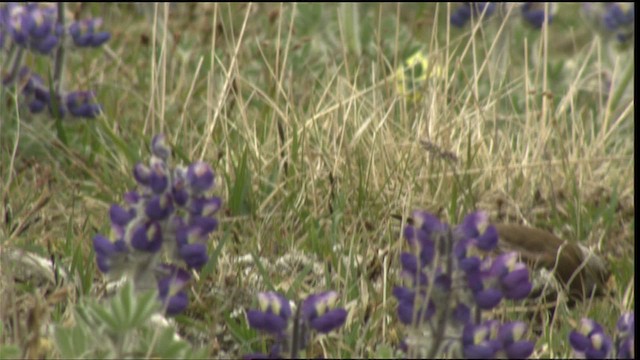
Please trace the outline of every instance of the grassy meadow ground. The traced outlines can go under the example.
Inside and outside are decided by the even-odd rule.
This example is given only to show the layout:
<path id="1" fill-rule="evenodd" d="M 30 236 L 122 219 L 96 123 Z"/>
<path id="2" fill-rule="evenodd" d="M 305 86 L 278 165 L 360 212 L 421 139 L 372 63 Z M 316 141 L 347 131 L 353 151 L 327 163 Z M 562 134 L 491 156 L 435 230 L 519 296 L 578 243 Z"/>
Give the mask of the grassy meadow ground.
<path id="1" fill-rule="evenodd" d="M 10 97 L 0 105 L 0 193 L 2 197 L 1 250 L 20 248 L 54 260 L 74 278 L 63 286 L 18 277 L 3 270 L 1 322 L 24 322 L 22 335 L 5 327 L 0 343 L 25 345 L 36 304 L 44 304 L 42 325 L 70 322 L 74 304 L 84 297 L 98 297 L 105 281 L 96 267 L 91 240 L 96 233 L 109 233 L 108 206 L 122 202 L 122 193 L 136 185 L 130 171 L 137 161 L 147 161 L 151 136 L 159 132 L 166 134 L 178 163 L 202 158 L 216 171 L 216 192 L 224 201 L 220 227 L 209 242 L 210 262 L 190 288 L 190 308 L 175 319 L 179 333 L 196 347 L 204 347 L 209 357 L 234 357 L 262 349 L 262 336 L 249 329 L 241 310 L 254 305 L 256 292 L 277 289 L 297 300 L 310 292 L 335 289 L 349 314 L 345 328 L 322 339 L 307 355 L 335 357 L 373 357 L 400 343 L 404 329 L 396 317 L 392 286 L 398 283 L 398 256 L 404 245 L 401 221 L 393 217 L 423 208 L 454 224 L 473 209 L 485 209 L 494 220 L 531 224 L 595 249 L 612 264 L 615 295 L 571 308 L 559 305 L 554 321 L 544 326 L 532 357 L 569 357 L 567 335 L 582 316 L 590 316 L 611 330 L 621 312 L 634 308 L 634 114 L 633 81 L 633 51 L 611 53 L 608 44 L 596 36 L 579 16 L 577 4 L 562 4 L 548 31 L 529 29 L 517 19 L 501 29 L 499 21 L 482 27 L 449 28 L 447 4 L 324 4 L 178 4 L 174 5 L 88 4 L 69 6 L 71 11 L 86 16 L 101 16 L 113 37 L 103 49 L 70 53 L 66 65 L 66 83 L 96 90 L 105 114 L 95 120 L 64 123 L 65 142 L 48 115 L 31 116 Z M 397 91 L 395 71 L 419 48 L 428 58 L 431 75 L 411 95 Z M 48 62 L 34 58 L 32 66 L 46 73 Z M 46 358 L 59 356 L 50 345 L 45 347 Z M 602 84 L 613 78 L 610 89 Z"/>

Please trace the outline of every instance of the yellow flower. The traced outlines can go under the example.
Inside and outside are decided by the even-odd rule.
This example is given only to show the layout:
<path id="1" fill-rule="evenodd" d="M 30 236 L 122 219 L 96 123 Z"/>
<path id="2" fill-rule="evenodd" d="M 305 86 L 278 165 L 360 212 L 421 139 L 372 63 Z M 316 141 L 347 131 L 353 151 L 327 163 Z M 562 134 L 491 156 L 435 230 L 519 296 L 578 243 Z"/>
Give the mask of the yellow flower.
<path id="1" fill-rule="evenodd" d="M 418 50 L 405 61 L 404 65 L 400 66 L 396 72 L 396 87 L 397 91 L 400 95 L 407 96 L 413 101 L 418 101 L 422 96 L 421 88 L 428 78 L 444 78 L 444 70 L 437 64 L 435 64 L 430 66 L 429 61 L 422 50 Z"/>

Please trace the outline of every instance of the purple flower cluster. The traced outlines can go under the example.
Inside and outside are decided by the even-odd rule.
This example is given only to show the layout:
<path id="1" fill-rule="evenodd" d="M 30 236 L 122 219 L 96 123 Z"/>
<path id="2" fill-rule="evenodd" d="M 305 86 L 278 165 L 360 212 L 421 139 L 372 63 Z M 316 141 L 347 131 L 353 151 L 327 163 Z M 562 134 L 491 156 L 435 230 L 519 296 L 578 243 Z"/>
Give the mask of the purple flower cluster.
<path id="1" fill-rule="evenodd" d="M 490 16 L 495 12 L 496 8 L 496 4 L 489 2 L 464 2 L 461 6 L 457 8 L 452 12 L 450 16 L 450 20 L 451 24 L 457 27 L 462 27 L 470 20 L 472 16 L 477 17 L 484 13 L 484 17 L 486 18 Z"/>
<path id="2" fill-rule="evenodd" d="M 622 45 L 633 43 L 634 34 L 635 26 L 634 28 L 635 7 L 634 3 L 628 3 L 613 2 L 609 3 L 583 3 L 582 8 L 582 14 L 586 17 L 588 21 L 592 23 L 597 31 L 607 36 L 612 35 L 616 38 L 617 42 Z"/>
<path id="3" fill-rule="evenodd" d="M 493 320 L 489 320 L 477 325 L 468 324 L 464 327 L 462 338 L 463 354 L 464 358 L 495 358 L 498 353 L 503 352 L 506 358 L 513 359 L 526 358 L 532 353 L 534 344 L 530 341 L 524 340 L 524 336 L 527 330 L 527 325 L 522 322 L 512 322 L 501 325 L 498 321 Z"/>
<path id="4" fill-rule="evenodd" d="M 54 4 L 45 5 L 41 5 L 34 3 L 23 5 L 19 3 L 8 3 L 0 8 L 0 49 L 4 46 L 5 39 L 11 39 L 15 45 L 43 54 L 49 54 L 58 45 L 63 29 L 57 22 L 57 11 Z"/>
<path id="5" fill-rule="evenodd" d="M 488 2 L 466 2 L 452 12 L 450 16 L 450 20 L 451 24 L 457 27 L 463 27 L 472 17 L 477 18 L 484 13 L 484 19 L 488 19 L 491 15 L 495 13 L 499 4 Z M 535 28 L 541 28 L 545 20 L 552 21 L 552 13 L 545 13 L 544 3 L 525 2 L 518 5 L 523 20 Z"/>
<path id="6" fill-rule="evenodd" d="M 102 24 L 102 19 L 97 18 L 95 19 L 86 19 L 74 22 L 69 27 L 69 33 L 75 45 L 79 47 L 99 47 L 110 39 L 110 33 L 103 31 L 99 31 Z"/>
<path id="7" fill-rule="evenodd" d="M 288 300 L 281 294 L 274 292 L 258 293 L 259 309 L 252 309 L 247 311 L 247 317 L 249 326 L 257 330 L 266 332 L 274 336 L 276 340 L 275 344 L 271 347 L 269 355 L 260 353 L 247 355 L 246 358 L 282 358 L 283 347 L 287 347 L 291 358 L 297 358 L 298 351 L 306 347 L 308 343 L 308 328 L 312 329 L 322 333 L 328 333 L 342 326 L 346 320 L 347 312 L 344 308 L 335 307 L 339 295 L 334 291 L 328 291 L 308 296 L 300 305 L 293 319 L 294 326 L 290 336 L 286 336 L 292 314 L 291 306 Z"/>
<path id="8" fill-rule="evenodd" d="M 471 213 L 465 217 L 461 224 L 453 228 L 426 212 L 416 211 L 412 214 L 415 223 L 404 228 L 404 236 L 413 251 L 401 253 L 402 276 L 408 280 L 408 286 L 396 286 L 392 291 L 398 302 L 398 316 L 400 321 L 410 326 L 414 334 L 423 329 L 419 339 L 409 339 L 406 344 L 409 355 L 420 355 L 429 358 L 440 355 L 475 357 L 493 357 L 501 355 L 511 358 L 527 358 L 533 351 L 533 342 L 525 340 L 526 324 L 518 323 L 482 322 L 481 311 L 494 309 L 503 299 L 518 300 L 527 297 L 531 290 L 528 269 L 519 261 L 516 253 L 506 253 L 494 258 L 488 254 L 497 247 L 498 240 L 497 229 L 488 223 L 488 216 L 482 212 Z"/>
<path id="9" fill-rule="evenodd" d="M 591 319 L 585 318 L 581 319 L 578 328 L 570 333 L 569 338 L 570 344 L 574 351 L 574 356 L 589 359 L 603 359 L 608 357 L 615 348 L 615 358 L 627 359 L 631 359 L 635 358 L 634 347 L 634 312 L 621 315 L 617 325 L 617 331 L 615 344 L 611 339 L 604 331 L 601 325 Z"/>
<path id="10" fill-rule="evenodd" d="M 18 74 L 18 84 L 22 88 L 21 93 L 26 104 L 30 112 L 35 113 L 40 113 L 47 107 L 52 114 L 54 112 L 52 98 L 50 89 L 46 86 L 42 78 L 38 75 L 34 73 L 27 67 L 23 67 Z M 101 110 L 101 106 L 95 102 L 95 94 L 90 91 L 75 91 L 71 92 L 64 92 L 62 96 L 56 96 L 59 112 L 63 118 L 67 112 L 73 116 L 88 118 L 94 118 L 100 114 Z"/>
<path id="11" fill-rule="evenodd" d="M 59 13 L 59 4 L 27 3 L 7 3 L 0 6 L 0 52 L 7 52 L 2 61 L 2 86 L 8 86 L 16 83 L 27 104 L 28 109 L 33 113 L 40 113 L 47 107 L 51 113 L 55 114 L 54 108 L 59 109 L 59 114 L 62 118 L 67 114 L 77 117 L 94 118 L 100 114 L 102 108 L 95 101 L 94 93 L 87 91 L 65 91 L 60 85 L 61 70 L 54 74 L 54 90 L 57 92 L 54 97 L 40 76 L 24 66 L 25 56 L 28 52 L 51 57 L 56 50 L 54 69 L 62 69 L 64 58 L 64 43 L 65 35 L 70 35 L 73 44 L 78 47 L 98 47 L 110 39 L 110 33 L 99 30 L 102 19 L 86 19 L 73 22 L 68 26 L 64 25 L 64 14 Z"/>
<path id="12" fill-rule="evenodd" d="M 4 47 L 5 42 L 8 38 L 17 46 L 32 50 L 41 54 L 49 54 L 60 44 L 63 33 L 70 33 L 74 46 L 83 47 L 99 47 L 110 39 L 110 33 L 100 30 L 102 19 L 86 19 L 72 22 L 66 29 L 58 20 L 58 11 L 55 3 L 20 3 L 10 2 L 0 7 L 0 48 Z"/>
<path id="13" fill-rule="evenodd" d="M 177 314 L 186 308 L 188 301 L 184 288 L 190 277 L 187 271 L 191 269 L 199 270 L 208 262 L 207 245 L 208 236 L 218 227 L 218 221 L 214 216 L 221 206 L 221 198 L 205 195 L 214 185 L 214 173 L 208 165 L 198 160 L 187 167 L 178 166 L 174 168 L 169 167 L 170 150 L 163 135 L 158 135 L 153 138 L 151 146 L 152 157 L 148 165 L 138 163 L 133 170 L 133 174 L 139 186 L 139 190 L 127 192 L 124 196 L 125 206 L 113 204 L 109 211 L 112 233 L 110 238 L 99 234 L 94 237 L 93 242 L 98 267 L 102 273 L 113 273 L 117 276 L 125 273 L 132 276 L 136 289 L 148 288 L 150 282 L 156 282 L 162 302 L 167 306 L 167 314 Z M 160 263 L 164 254 L 182 265 Z"/>

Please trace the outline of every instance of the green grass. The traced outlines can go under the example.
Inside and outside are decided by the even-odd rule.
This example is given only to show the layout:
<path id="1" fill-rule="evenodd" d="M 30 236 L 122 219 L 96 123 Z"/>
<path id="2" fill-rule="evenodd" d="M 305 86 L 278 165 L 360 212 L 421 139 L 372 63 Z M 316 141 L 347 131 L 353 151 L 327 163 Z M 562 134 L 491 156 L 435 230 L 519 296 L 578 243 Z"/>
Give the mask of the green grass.
<path id="1" fill-rule="evenodd" d="M 148 145 L 153 134 L 164 131 L 173 147 L 175 162 L 201 159 L 211 164 L 217 176 L 216 192 L 224 201 L 220 228 L 211 239 L 209 250 L 214 265 L 207 266 L 191 290 L 187 321 L 178 321 L 180 333 L 192 335 L 194 345 L 207 347 L 210 357 L 234 356 L 263 349 L 261 337 L 231 312 L 252 306 L 256 292 L 274 288 L 297 300 L 314 291 L 336 289 L 351 314 L 340 336 L 330 335 L 308 352 L 308 356 L 372 357 L 398 345 L 404 330 L 395 317 L 395 301 L 389 292 L 399 280 L 395 271 L 402 246 L 400 224 L 391 214 L 408 215 L 413 208 L 427 209 L 453 223 L 473 209 L 483 209 L 500 221 L 525 222 L 554 231 L 559 236 L 591 246 L 611 260 L 617 288 L 614 297 L 572 309 L 559 308 L 559 317 L 538 340 L 534 357 L 569 357 L 565 336 L 582 316 L 591 316 L 611 328 L 622 311 L 633 307 L 634 222 L 633 85 L 626 83 L 629 73 L 621 64 L 633 63 L 632 52 L 617 53 L 610 62 L 607 47 L 574 15 L 577 5 L 565 5 L 546 33 L 525 28 L 517 20 L 508 34 L 495 37 L 499 24 L 477 30 L 447 28 L 448 6 L 441 4 L 326 5 L 304 4 L 180 4 L 169 6 L 114 4 L 88 4 L 79 9 L 82 15 L 101 15 L 112 35 L 106 49 L 69 53 L 65 84 L 96 90 L 105 116 L 90 122 L 60 123 L 46 116 L 32 116 L 14 105 L 14 94 L 5 92 L 0 109 L 0 192 L 3 202 L 0 249 L 24 248 L 48 258 L 53 255 L 72 277 L 68 309 L 80 298 L 98 295 L 94 289 L 105 282 L 94 264 L 91 238 L 108 230 L 108 205 L 121 202 L 123 192 L 135 185 L 130 168 L 149 155 Z M 418 102 L 397 95 L 393 76 L 398 66 L 418 48 L 446 74 L 424 82 Z M 272 266 L 279 258 L 296 250 L 316 260 L 323 270 L 319 275 L 309 263 L 284 272 Z M 598 84 L 604 72 L 621 76 L 609 97 Z M 56 283 L 16 290 L 16 297 L 26 292 L 46 299 Z M 12 343 L 15 338 L 5 326 L 14 313 L 0 312 L 5 328 L 0 343 Z M 256 261 L 245 267 L 235 259 L 248 254 Z M 48 62 L 32 61 L 36 70 L 46 74 Z M 499 55 L 510 57 L 505 66 L 498 66 Z M 422 141 L 430 142 L 438 151 L 424 149 Z M 371 277 L 374 264 L 386 269 Z M 24 322 L 25 308 L 14 315 Z"/>

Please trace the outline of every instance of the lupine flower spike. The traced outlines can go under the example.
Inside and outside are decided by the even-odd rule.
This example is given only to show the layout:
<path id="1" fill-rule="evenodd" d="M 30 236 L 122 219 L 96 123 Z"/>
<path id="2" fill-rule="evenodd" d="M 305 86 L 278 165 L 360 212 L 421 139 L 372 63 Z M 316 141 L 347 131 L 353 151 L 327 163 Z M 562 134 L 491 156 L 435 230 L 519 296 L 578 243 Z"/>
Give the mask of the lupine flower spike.
<path id="1" fill-rule="evenodd" d="M 64 11 L 58 11 L 64 8 L 64 4 L 30 3 L 25 4 L 15 3 L 0 4 L 0 49 L 2 64 L 0 63 L 2 86 L 16 85 L 31 113 L 42 113 L 47 107 L 52 115 L 63 117 L 70 116 L 89 119 L 97 117 L 102 111 L 101 105 L 97 104 L 94 92 L 88 91 L 70 91 L 61 86 L 65 47 L 72 44 L 78 47 L 99 47 L 110 39 L 110 33 L 99 30 L 102 19 L 86 19 L 73 22 L 68 26 L 64 26 Z M 55 69 L 53 77 L 55 96 L 50 93 L 50 86 L 46 84 L 40 76 L 24 65 L 25 57 L 29 53 L 39 56 L 45 56 L 55 59 L 51 67 Z M 68 33 L 72 41 L 63 41 Z"/>
<path id="2" fill-rule="evenodd" d="M 513 15 L 520 14 L 523 22 L 536 29 L 540 29 L 545 21 L 551 22 L 554 14 L 557 10 L 557 4 L 550 4 L 530 2 L 514 3 L 474 2 L 468 2 L 461 5 L 451 12 L 450 19 L 450 23 L 454 26 L 460 28 L 464 26 L 470 21 L 472 17 L 476 20 L 482 19 L 484 21 L 488 21 L 495 14 L 506 14 L 509 10 L 508 6 L 513 6 L 515 11 Z M 544 9 L 547 5 L 548 10 Z"/>
<path id="3" fill-rule="evenodd" d="M 170 163 L 171 151 L 163 135 L 158 135 L 153 138 L 151 146 L 152 155 L 148 165 L 138 163 L 132 171 L 140 189 L 124 194 L 125 205 L 121 206 L 116 204 L 112 205 L 109 212 L 111 223 L 111 236 L 96 235 L 93 240 L 98 268 L 102 272 L 118 277 L 125 274 L 131 277 L 137 290 L 157 287 L 160 299 L 166 307 L 168 314 L 177 314 L 186 308 L 188 300 L 184 289 L 190 278 L 189 271 L 201 269 L 208 261 L 207 246 L 209 235 L 217 228 L 218 222 L 215 215 L 221 206 L 221 199 L 207 194 L 215 184 L 213 172 L 207 164 L 199 161 L 185 167 L 180 166 L 172 167 Z M 166 254 L 174 263 L 166 264 L 161 262 Z"/>
<path id="4" fill-rule="evenodd" d="M 501 324 L 494 320 L 483 320 L 481 311 L 492 310 L 504 300 L 521 300 L 531 292 L 528 269 L 518 261 L 517 253 L 507 253 L 495 258 L 488 254 L 497 247 L 498 235 L 496 228 L 488 223 L 488 216 L 482 212 L 472 213 L 465 217 L 461 224 L 452 228 L 429 213 L 418 211 L 413 213 L 414 225 L 408 225 L 404 230 L 404 236 L 413 251 L 401 253 L 402 276 L 407 279 L 408 285 L 395 287 L 392 292 L 398 301 L 398 319 L 409 326 L 410 334 L 404 344 L 409 356 L 432 358 L 438 356 L 446 356 L 474 358 L 504 356 L 510 358 L 526 358 L 533 352 L 534 343 L 526 339 L 527 325 L 520 322 Z"/>

